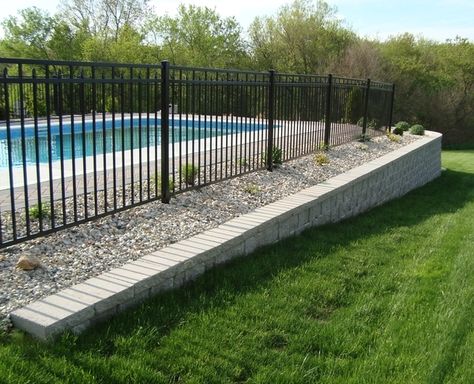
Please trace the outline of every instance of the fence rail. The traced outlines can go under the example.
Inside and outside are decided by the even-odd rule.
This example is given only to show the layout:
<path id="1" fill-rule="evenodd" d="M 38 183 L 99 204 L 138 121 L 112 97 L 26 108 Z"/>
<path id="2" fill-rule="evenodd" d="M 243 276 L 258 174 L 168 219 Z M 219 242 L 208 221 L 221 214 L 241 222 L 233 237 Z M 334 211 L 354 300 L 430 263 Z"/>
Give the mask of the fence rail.
<path id="1" fill-rule="evenodd" d="M 8 59 L 0 59 L 0 248 L 155 200 L 167 202 L 173 194 L 265 168 L 272 171 L 274 164 L 308 154 L 320 148 L 344 143 L 363 133 L 379 135 L 391 127 L 394 86 L 384 82 L 327 76 L 245 71 L 174 66 L 165 61 L 158 65 L 143 65 Z"/>

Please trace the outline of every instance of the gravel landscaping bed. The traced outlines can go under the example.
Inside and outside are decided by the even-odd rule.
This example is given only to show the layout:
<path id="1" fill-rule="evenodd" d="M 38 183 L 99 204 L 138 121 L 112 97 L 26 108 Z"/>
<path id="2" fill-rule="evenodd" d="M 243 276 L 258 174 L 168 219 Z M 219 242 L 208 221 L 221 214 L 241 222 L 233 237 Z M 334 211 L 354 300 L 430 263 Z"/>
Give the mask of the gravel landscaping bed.
<path id="1" fill-rule="evenodd" d="M 0 329 L 7 329 L 11 326 L 8 315 L 12 310 L 136 259 L 165 246 L 219 225 L 229 220 L 304 189 L 383 155 L 420 138 L 406 133 L 398 144 L 383 135 L 365 143 L 353 142 L 332 148 L 327 153 L 329 164 L 316 165 L 315 156 L 311 155 L 287 162 L 270 172 L 263 170 L 180 194 L 172 198 L 170 204 L 153 202 L 88 223 L 4 249 L 0 253 Z M 30 272 L 16 268 L 17 260 L 24 255 L 34 256 L 40 260 L 42 266 Z"/>

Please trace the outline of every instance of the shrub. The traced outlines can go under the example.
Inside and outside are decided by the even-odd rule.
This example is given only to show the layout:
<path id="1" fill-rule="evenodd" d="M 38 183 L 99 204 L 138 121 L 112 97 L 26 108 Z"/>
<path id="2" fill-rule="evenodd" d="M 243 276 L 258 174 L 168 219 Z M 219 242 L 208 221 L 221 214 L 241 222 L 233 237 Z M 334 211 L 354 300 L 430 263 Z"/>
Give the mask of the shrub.
<path id="1" fill-rule="evenodd" d="M 184 180 L 187 186 L 188 185 L 194 185 L 198 172 L 198 167 L 192 164 L 184 164 L 181 168 L 181 176 Z"/>
<path id="2" fill-rule="evenodd" d="M 396 123 L 395 128 L 399 128 L 403 130 L 404 131 L 408 131 L 410 127 L 410 124 L 408 122 L 404 121 L 398 121 L 400 122 Z"/>
<path id="3" fill-rule="evenodd" d="M 402 136 L 404 132 L 404 130 L 403 129 L 399 127 L 395 127 L 392 131 L 393 134 L 396 135 Z"/>
<path id="4" fill-rule="evenodd" d="M 414 124 L 410 129 L 410 133 L 414 135 L 424 135 L 425 131 L 423 126 L 419 124 Z"/>
<path id="5" fill-rule="evenodd" d="M 32 206 L 28 210 L 30 218 L 37 219 L 43 219 L 51 216 L 51 211 L 49 205 L 48 205 L 44 203 L 40 203 Z"/>
<path id="6" fill-rule="evenodd" d="M 370 135 L 366 133 L 363 133 L 356 137 L 357 141 L 362 142 L 367 142 L 371 141 L 371 137 Z"/>
<path id="7" fill-rule="evenodd" d="M 329 159 L 326 153 L 322 152 L 317 152 L 315 155 L 314 159 L 317 165 L 322 165 L 327 164 L 329 163 Z"/>
<path id="8" fill-rule="evenodd" d="M 391 133 L 388 133 L 387 136 L 389 140 L 393 142 L 400 143 L 401 141 L 401 137 L 399 135 Z"/>

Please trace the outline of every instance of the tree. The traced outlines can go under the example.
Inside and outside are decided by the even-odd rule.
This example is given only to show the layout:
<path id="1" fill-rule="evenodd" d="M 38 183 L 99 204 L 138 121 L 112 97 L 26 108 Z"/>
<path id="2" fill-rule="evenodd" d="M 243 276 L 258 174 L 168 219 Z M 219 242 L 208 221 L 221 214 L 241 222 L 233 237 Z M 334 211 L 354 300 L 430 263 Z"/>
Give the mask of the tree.
<path id="1" fill-rule="evenodd" d="M 268 17 L 256 18 L 250 27 L 249 31 L 252 56 L 257 68 L 262 69 L 274 68 L 283 71 L 289 71 L 301 73 L 325 73 L 331 63 L 339 57 L 354 38 L 354 34 L 343 26 L 340 20 L 336 19 L 336 10 L 323 1 L 314 2 L 309 0 L 296 0 L 291 4 L 282 7 L 275 18 Z"/>
<path id="2" fill-rule="evenodd" d="M 65 0 L 62 4 L 63 18 L 69 22 L 77 29 L 85 28 L 93 37 L 108 40 L 117 41 L 121 30 L 126 26 L 136 30 L 142 25 L 148 14 L 150 9 L 148 5 L 149 0 Z"/>
<path id="3" fill-rule="evenodd" d="M 24 9 L 19 11 L 19 17 L 11 16 L 6 19 L 2 24 L 5 33 L 5 37 L 2 42 L 2 47 L 3 53 L 9 56 L 18 57 L 43 58 L 50 58 L 51 54 L 47 44 L 53 34 L 55 26 L 55 19 L 45 12 L 35 7 Z"/>
<path id="4" fill-rule="evenodd" d="M 146 28 L 150 44 L 161 47 L 161 56 L 168 59 L 174 63 L 198 66 L 217 67 L 238 67 L 246 63 L 247 58 L 241 27 L 234 18 L 222 18 L 213 10 L 207 7 L 188 6 L 180 5 L 178 9 L 178 14 L 175 18 L 168 16 L 156 17 L 149 21 Z"/>
<path id="5" fill-rule="evenodd" d="M 81 55 L 81 46 L 83 42 L 87 37 L 82 30 L 73 31 L 67 23 L 35 7 L 24 9 L 19 11 L 19 17 L 11 16 L 5 20 L 2 24 L 5 36 L 1 43 L 1 51 L 2 55 L 13 57 L 33 58 L 42 59 L 78 59 Z"/>
<path id="6" fill-rule="evenodd" d="M 337 75 L 348 77 L 359 78 L 364 79 L 368 78 L 377 79 L 383 79 L 385 76 L 383 69 L 384 62 L 380 50 L 379 44 L 380 43 L 363 39 L 357 39 L 348 46 L 338 61 L 334 61 L 330 67 L 330 72 Z"/>
<path id="7" fill-rule="evenodd" d="M 127 24 L 118 31 L 117 39 L 112 41 L 106 42 L 102 39 L 98 37 L 92 37 L 85 41 L 82 48 L 83 59 L 90 61 L 105 61 L 131 63 L 150 63 L 157 62 L 157 58 L 151 48 L 144 45 L 144 35 L 140 33 Z"/>

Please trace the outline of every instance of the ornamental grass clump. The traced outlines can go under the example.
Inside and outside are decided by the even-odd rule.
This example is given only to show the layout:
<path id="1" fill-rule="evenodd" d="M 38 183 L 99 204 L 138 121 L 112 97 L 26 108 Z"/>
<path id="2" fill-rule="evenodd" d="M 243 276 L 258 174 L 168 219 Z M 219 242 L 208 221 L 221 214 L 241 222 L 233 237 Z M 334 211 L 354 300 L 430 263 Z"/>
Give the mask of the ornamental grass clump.
<path id="1" fill-rule="evenodd" d="M 275 166 L 281 165 L 283 161 L 283 150 L 277 147 L 273 147 L 272 150 L 272 165 Z M 264 152 L 262 154 L 262 160 L 263 164 L 266 164 L 267 160 L 267 154 L 268 153 Z"/>
<path id="2" fill-rule="evenodd" d="M 261 189 L 258 185 L 254 184 L 248 184 L 244 187 L 244 191 L 249 194 L 251 195 L 255 195 L 261 191 Z"/>
<path id="3" fill-rule="evenodd" d="M 160 173 L 158 173 L 154 176 L 151 176 L 150 179 L 150 185 L 152 186 L 156 186 L 158 192 L 159 190 L 160 192 L 162 185 L 162 178 Z M 168 183 L 169 189 L 170 191 L 174 191 L 175 187 L 174 181 L 172 176 L 169 176 Z"/>
<path id="4" fill-rule="evenodd" d="M 44 203 L 42 203 L 31 206 L 28 211 L 30 218 L 40 220 L 38 219 L 42 219 L 49 218 L 51 215 L 51 210 L 49 205 Z"/>
<path id="5" fill-rule="evenodd" d="M 397 143 L 400 143 L 401 141 L 401 136 L 393 133 L 389 133 L 388 132 L 387 137 L 390 141 Z"/>
<path id="6" fill-rule="evenodd" d="M 322 152 L 317 152 L 315 155 L 314 159 L 317 165 L 321 166 L 327 164 L 329 164 L 329 158 L 326 153 Z"/>
<path id="7" fill-rule="evenodd" d="M 187 185 L 190 186 L 195 184 L 195 181 L 198 174 L 198 167 L 192 164 L 184 164 L 181 168 L 181 176 Z"/>

